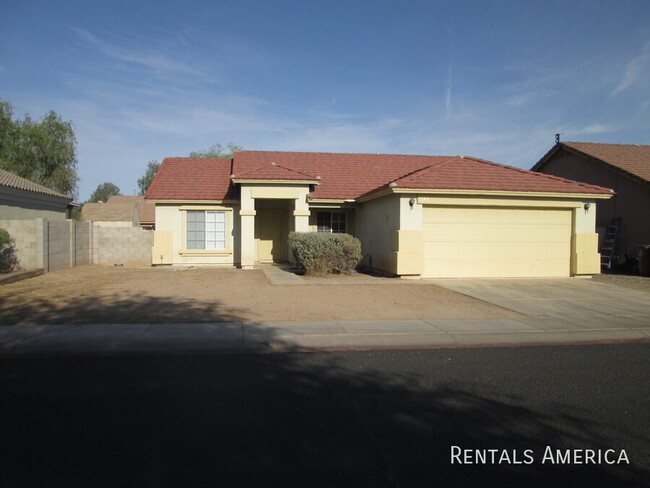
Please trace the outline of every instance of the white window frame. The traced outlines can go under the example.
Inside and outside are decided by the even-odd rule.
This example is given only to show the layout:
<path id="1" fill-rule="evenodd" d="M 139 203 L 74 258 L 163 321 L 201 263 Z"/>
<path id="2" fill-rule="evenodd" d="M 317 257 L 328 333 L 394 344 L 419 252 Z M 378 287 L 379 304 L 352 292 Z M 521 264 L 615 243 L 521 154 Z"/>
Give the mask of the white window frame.
<path id="1" fill-rule="evenodd" d="M 187 210 L 185 240 L 187 250 L 215 250 L 222 251 L 226 249 L 226 223 L 227 223 L 225 210 Z M 198 217 L 202 215 L 202 219 L 195 220 L 190 217 Z M 194 238 L 190 240 L 190 233 L 195 233 Z"/>
<path id="2" fill-rule="evenodd" d="M 197 206 L 188 206 L 178 207 L 182 214 L 182 242 L 180 252 L 181 255 L 213 255 L 232 254 L 232 239 L 231 235 L 232 229 L 232 214 L 233 208 L 227 207 Z M 191 225 L 190 212 L 199 212 L 203 213 L 204 223 L 207 215 L 212 215 L 214 218 L 212 229 L 204 229 L 204 248 L 189 248 L 190 243 L 188 240 Z"/>
<path id="3" fill-rule="evenodd" d="M 343 211 L 317 211 L 316 220 L 316 227 L 318 232 L 341 233 L 347 233 L 347 213 Z M 321 214 L 329 214 L 329 224 L 326 229 L 321 229 L 321 220 L 320 218 Z M 339 230 L 334 231 L 335 225 L 334 215 L 335 216 L 342 217 L 342 219 L 336 222 L 336 226 Z M 342 221 L 343 226 L 343 230 L 340 230 L 340 225 Z"/>

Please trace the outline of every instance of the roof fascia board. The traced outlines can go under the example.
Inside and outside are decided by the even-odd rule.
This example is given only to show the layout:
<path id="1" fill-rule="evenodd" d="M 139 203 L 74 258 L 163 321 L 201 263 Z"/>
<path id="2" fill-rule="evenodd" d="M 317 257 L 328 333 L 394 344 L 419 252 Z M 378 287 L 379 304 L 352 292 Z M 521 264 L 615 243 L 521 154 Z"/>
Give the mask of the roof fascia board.
<path id="1" fill-rule="evenodd" d="M 309 185 L 313 184 L 316 185 L 320 184 L 320 180 L 294 180 L 272 179 L 251 179 L 233 178 L 231 181 L 236 184 L 256 184 L 275 185 L 279 184 L 284 185 Z"/>
<path id="2" fill-rule="evenodd" d="M 394 193 L 393 189 L 388 188 L 376 191 L 375 191 L 369 194 L 367 194 L 356 199 L 357 202 L 363 202 L 389 195 Z"/>
<path id="3" fill-rule="evenodd" d="M 331 199 L 313 198 L 309 198 L 308 201 L 309 203 L 318 204 L 335 204 L 352 203 L 354 202 L 349 200 L 343 199 Z"/>
<path id="4" fill-rule="evenodd" d="M 526 197 L 545 198 L 559 198 L 574 199 L 578 198 L 601 199 L 610 199 L 615 193 L 607 194 L 597 194 L 585 192 L 577 192 L 573 193 L 569 192 L 545 192 L 523 191 L 490 190 L 452 189 L 434 189 L 395 188 L 391 189 L 394 193 L 415 193 L 431 195 L 457 195 L 480 196 Z"/>
<path id="5" fill-rule="evenodd" d="M 233 205 L 240 204 L 240 200 L 201 200 L 179 199 L 146 199 L 150 202 L 156 204 L 184 204 L 189 205 L 200 204 L 217 205 L 228 204 Z"/>
<path id="6" fill-rule="evenodd" d="M 540 170 L 555 153 L 563 146 L 560 144 L 556 144 L 529 170 L 531 171 L 540 172 Z"/>
<path id="7" fill-rule="evenodd" d="M 384 196 L 391 194 L 409 194 L 432 195 L 449 195 L 472 196 L 491 196 L 527 198 L 531 197 L 548 199 L 552 198 L 573 199 L 610 199 L 615 194 L 574 193 L 548 192 L 506 191 L 502 190 L 475 190 L 453 189 L 428 189 L 406 188 L 389 188 L 360 198 L 356 201 L 361 202 Z"/>

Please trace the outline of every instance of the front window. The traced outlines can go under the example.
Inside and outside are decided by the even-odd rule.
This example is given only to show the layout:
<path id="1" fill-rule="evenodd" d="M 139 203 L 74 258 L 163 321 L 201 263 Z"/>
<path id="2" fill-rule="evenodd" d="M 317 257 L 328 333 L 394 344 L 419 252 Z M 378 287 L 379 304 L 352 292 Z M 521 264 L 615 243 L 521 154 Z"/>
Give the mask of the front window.
<path id="1" fill-rule="evenodd" d="M 318 232 L 346 233 L 346 214 L 343 212 L 317 212 L 317 228 Z"/>
<path id="2" fill-rule="evenodd" d="M 226 220 L 225 211 L 193 211 L 187 211 L 187 249 L 226 250 Z"/>

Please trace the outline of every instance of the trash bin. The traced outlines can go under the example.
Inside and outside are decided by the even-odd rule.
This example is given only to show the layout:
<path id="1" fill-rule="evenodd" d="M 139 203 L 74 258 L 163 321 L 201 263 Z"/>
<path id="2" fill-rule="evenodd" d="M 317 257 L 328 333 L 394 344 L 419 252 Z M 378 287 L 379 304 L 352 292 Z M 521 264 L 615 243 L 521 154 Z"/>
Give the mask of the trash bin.
<path id="1" fill-rule="evenodd" d="M 642 276 L 650 276 L 650 244 L 648 244 L 639 246 L 640 249 L 638 255 L 638 262 L 639 274 Z"/>

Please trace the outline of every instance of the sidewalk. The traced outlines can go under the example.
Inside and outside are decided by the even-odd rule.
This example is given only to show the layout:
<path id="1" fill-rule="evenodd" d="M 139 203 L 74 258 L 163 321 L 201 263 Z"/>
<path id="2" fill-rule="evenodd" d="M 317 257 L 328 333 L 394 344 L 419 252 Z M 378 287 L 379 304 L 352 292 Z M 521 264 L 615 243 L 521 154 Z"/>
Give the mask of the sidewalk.
<path id="1" fill-rule="evenodd" d="M 615 321 L 592 321 L 585 325 L 578 321 L 544 317 L 527 317 L 519 319 L 469 319 L 378 321 L 286 322 L 184 324 L 105 324 L 29 326 L 0 326 L 0 355 L 17 355 L 159 353 L 239 352 L 395 348 L 436 348 L 517 345 L 650 341 L 650 327 L 642 317 L 625 317 Z"/>
<path id="2" fill-rule="evenodd" d="M 431 280 L 437 285 L 522 314 L 519 318 L 499 319 L 469 319 L 361 320 L 298 322 L 255 322 L 112 324 L 14 326 L 0 326 L 0 355 L 91 354 L 229 352 L 398 348 L 432 348 L 637 341 L 650 342 L 650 295 L 645 292 L 605 285 L 588 279 L 565 278 L 540 280 L 511 279 L 493 280 Z M 274 285 L 314 284 L 278 266 L 264 266 L 264 271 Z M 353 284 L 357 281 L 383 283 L 386 279 L 359 276 L 345 278 L 340 284 Z M 405 284 L 425 283 L 405 280 L 396 280 Z"/>

